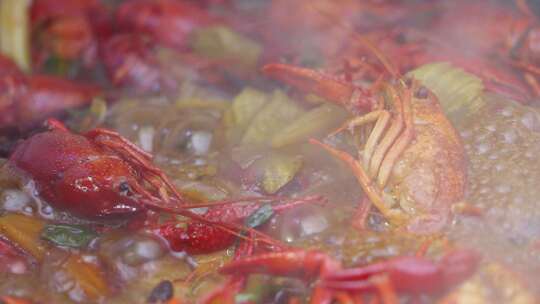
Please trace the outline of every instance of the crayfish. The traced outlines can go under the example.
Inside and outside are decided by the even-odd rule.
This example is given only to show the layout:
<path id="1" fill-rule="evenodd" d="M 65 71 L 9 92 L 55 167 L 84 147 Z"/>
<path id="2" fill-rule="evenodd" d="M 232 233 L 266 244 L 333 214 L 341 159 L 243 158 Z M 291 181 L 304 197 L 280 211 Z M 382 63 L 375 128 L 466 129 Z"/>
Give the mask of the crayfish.
<path id="1" fill-rule="evenodd" d="M 39 123 L 48 117 L 58 115 L 69 109 L 80 107 L 89 104 L 94 97 L 100 94 L 101 90 L 97 87 L 90 85 L 77 83 L 64 79 L 52 76 L 38 75 L 24 75 L 11 60 L 0 55 L 0 88 L 3 92 L 0 96 L 0 130 L 4 131 L 16 129 L 19 131 L 25 131 Z"/>
<path id="2" fill-rule="evenodd" d="M 186 1 L 156 0 L 136 0 L 123 3 L 115 13 L 115 17 L 121 29 L 147 35 L 156 42 L 174 48 L 181 49 L 185 49 L 187 45 L 189 36 L 193 31 L 203 26 L 208 26 L 217 23 L 217 19 L 211 16 L 204 10 L 190 2 Z"/>
<path id="3" fill-rule="evenodd" d="M 343 298 L 352 299 L 351 295 L 360 295 L 377 293 L 384 303 L 398 303 L 396 293 L 417 295 L 422 294 L 438 294 L 459 284 L 473 274 L 479 264 L 480 256 L 475 252 L 468 250 L 456 250 L 449 252 L 438 261 L 434 262 L 424 257 L 406 256 L 392 258 L 386 261 L 350 268 L 343 268 L 340 262 L 320 251 L 295 249 L 279 252 L 258 254 L 239 259 L 227 264 L 220 269 L 221 274 L 249 275 L 257 273 L 298 278 L 308 282 L 314 282 L 314 289 L 310 304 L 332 303 L 332 299 L 341 299 L 339 303 L 357 303 L 352 301 L 344 302 Z"/>
<path id="4" fill-rule="evenodd" d="M 397 73 L 381 54 L 377 52 L 377 56 L 395 78 L 392 83 L 379 81 L 375 86 L 368 90 L 328 74 L 304 68 L 281 64 L 271 64 L 262 68 L 266 74 L 293 86 L 306 93 L 314 93 L 329 101 L 342 105 L 355 114 L 367 111 L 368 113 L 356 116 L 340 129 L 348 129 L 352 131 L 357 127 L 364 127 L 374 125 L 357 160 L 349 154 L 314 139 L 311 142 L 322 147 L 349 165 L 368 199 L 383 215 L 393 223 L 399 225 L 406 223 L 408 230 L 417 233 L 430 233 L 442 229 L 448 221 L 452 205 L 463 200 L 466 180 L 465 151 L 458 133 L 446 117 L 435 95 L 412 79 L 397 78 Z M 364 211 L 356 224 L 363 227 Z"/>
<path id="5" fill-rule="evenodd" d="M 95 0 L 37 0 L 32 2 L 30 10 L 30 16 L 35 37 L 38 43 L 33 55 L 35 62 L 38 66 L 50 59 L 75 60 L 81 58 L 84 64 L 89 67 L 94 65 L 97 59 L 99 42 L 111 35 L 112 29 L 111 19 L 101 1 Z"/>
<path id="6" fill-rule="evenodd" d="M 153 204 L 163 201 L 184 204 L 183 198 L 160 170 L 151 164 L 151 156 L 116 133 L 105 129 L 94 129 L 83 135 L 73 134 L 57 120 L 47 120 L 49 130 L 32 136 L 18 145 L 10 156 L 8 163 L 11 167 L 32 179 L 35 183 L 39 195 L 57 209 L 64 210 L 78 217 L 93 219 L 121 218 L 135 214 L 144 209 L 144 203 Z M 143 183 L 148 183 L 150 190 Z M 169 197 L 172 191 L 174 198 Z"/>
<path id="7" fill-rule="evenodd" d="M 116 86 L 124 86 L 131 87 L 140 92 L 150 92 L 167 91 L 175 89 L 178 85 L 177 79 L 172 75 L 168 71 L 158 59 L 153 48 L 151 43 L 138 36 L 131 34 L 116 34 L 102 44 L 103 45 L 101 54 L 102 60 L 112 84 Z"/>
<path id="8" fill-rule="evenodd" d="M 99 1 L 93 0 L 62 1 L 48 0 L 33 1 L 31 12 L 33 31 L 42 45 L 34 54 L 36 68 L 41 69 L 47 63 L 81 61 L 86 68 L 94 68 L 98 60 L 102 62 L 107 75 L 114 86 L 132 88 L 139 92 L 176 92 L 180 81 L 187 77 L 192 77 L 193 71 L 200 72 L 204 78 L 212 82 L 222 82 L 225 77 L 225 71 L 216 72 L 215 68 L 227 64 L 221 60 L 214 60 L 195 54 L 189 45 L 196 30 L 215 25 L 227 25 L 226 21 L 215 17 L 199 5 L 190 1 L 160 0 L 141 0 L 127 1 L 120 4 L 112 11 Z M 172 61 L 182 63 L 177 65 L 169 65 Z"/>
<path id="9" fill-rule="evenodd" d="M 110 221 L 135 219 L 149 209 L 183 216 L 192 220 L 185 229 L 175 223 L 162 225 L 155 232 L 165 238 L 170 244 L 173 250 L 195 253 L 210 252 L 226 248 L 234 243 L 235 237 L 240 235 L 246 229 L 262 239 L 266 244 L 280 246 L 277 242 L 262 233 L 241 225 L 239 221 L 257 210 L 259 206 L 254 201 L 270 200 L 264 197 L 246 198 L 225 202 L 214 202 L 206 214 L 199 215 L 189 210 L 193 208 L 200 208 L 202 205 L 192 205 L 179 193 L 166 175 L 152 163 L 152 156 L 117 133 L 106 129 L 95 129 L 81 135 L 70 132 L 63 124 L 51 118 L 47 123 L 49 130 L 32 136 L 19 144 L 12 153 L 7 164 L 8 168 L 20 176 L 33 181 L 39 197 L 47 202 L 55 209 L 67 212 L 80 218 L 106 222 Z M 301 204 L 320 200 L 320 197 L 308 197 L 273 207 L 274 212 Z M 248 205 L 241 205 L 236 203 L 248 201 Z"/>
<path id="10" fill-rule="evenodd" d="M 205 223 L 192 221 L 183 226 L 175 222 L 169 223 L 162 225 L 158 228 L 157 233 L 168 241 L 171 250 L 176 251 L 184 251 L 190 254 L 200 254 L 209 253 L 229 247 L 234 244 L 237 235 L 230 233 L 224 233 L 220 227 L 209 225 Z M 200 216 L 210 221 L 216 221 L 228 223 L 239 223 L 261 209 L 261 205 L 252 203 L 246 204 L 237 204 L 233 206 L 225 205 L 211 207 L 207 212 Z M 311 196 L 271 206 L 272 213 L 290 209 L 299 205 L 319 201 L 322 199 L 318 196 Z"/>

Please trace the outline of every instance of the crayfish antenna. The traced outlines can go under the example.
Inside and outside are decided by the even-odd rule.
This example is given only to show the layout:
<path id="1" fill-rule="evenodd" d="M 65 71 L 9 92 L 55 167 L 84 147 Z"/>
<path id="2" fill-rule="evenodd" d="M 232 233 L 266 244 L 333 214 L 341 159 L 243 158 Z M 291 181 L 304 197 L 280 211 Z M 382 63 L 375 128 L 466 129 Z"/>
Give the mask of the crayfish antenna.
<path id="1" fill-rule="evenodd" d="M 118 133 L 107 129 L 98 128 L 85 133 L 85 137 L 92 139 L 95 143 L 114 151 L 120 155 L 127 162 L 136 167 L 142 178 L 154 188 L 155 192 L 159 194 L 162 199 L 168 203 L 171 200 L 182 205 L 186 204 L 184 197 L 178 191 L 163 171 L 152 163 L 153 156 L 149 153 L 143 150 Z M 167 192 L 167 188 L 172 193 L 173 197 L 170 197 Z"/>
<path id="2" fill-rule="evenodd" d="M 211 220 L 204 217 L 191 211 L 185 206 L 170 204 L 166 206 L 163 205 L 161 200 L 157 199 L 150 199 L 146 198 L 143 202 L 146 207 L 159 211 L 183 216 L 192 220 L 216 227 L 239 238 L 246 240 L 252 240 L 244 234 L 249 233 L 256 237 L 255 241 L 258 241 L 272 247 L 282 249 L 287 247 L 286 245 L 266 234 L 253 228 L 234 223 L 226 223 L 224 222 Z"/>
<path id="3" fill-rule="evenodd" d="M 270 202 L 281 202 L 278 204 L 273 205 L 273 209 L 277 211 L 288 208 L 286 206 L 294 206 L 310 202 L 321 202 L 321 204 L 327 203 L 326 199 L 321 195 L 313 195 L 297 198 L 293 198 L 281 196 L 267 195 L 269 196 L 249 196 L 230 199 L 203 202 L 199 203 L 195 203 L 185 206 L 187 209 L 194 208 L 213 207 L 230 205 L 237 204 L 262 204 Z"/>
<path id="4" fill-rule="evenodd" d="M 401 77 L 401 76 L 398 70 L 385 55 L 383 55 L 382 51 L 378 48 L 368 39 L 360 34 L 351 25 L 344 23 L 341 19 L 337 20 L 334 17 L 323 10 L 314 6 L 311 7 L 323 16 L 324 16 L 330 20 L 331 24 L 336 24 L 344 30 L 353 34 L 353 37 L 372 53 L 377 58 L 392 77 L 396 79 Z"/>

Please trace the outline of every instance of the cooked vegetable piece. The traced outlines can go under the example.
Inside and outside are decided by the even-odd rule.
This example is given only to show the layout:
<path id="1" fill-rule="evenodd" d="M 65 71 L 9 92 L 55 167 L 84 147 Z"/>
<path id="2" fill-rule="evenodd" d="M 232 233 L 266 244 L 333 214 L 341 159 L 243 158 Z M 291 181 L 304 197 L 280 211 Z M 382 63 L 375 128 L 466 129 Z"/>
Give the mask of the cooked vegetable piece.
<path id="1" fill-rule="evenodd" d="M 14 60 L 23 71 L 30 71 L 30 46 L 29 11 L 31 0 L 2 0 L 0 3 L 0 48 L 1 52 Z"/>
<path id="2" fill-rule="evenodd" d="M 262 92 L 253 88 L 247 87 L 240 92 L 234 99 L 230 111 L 232 116 L 233 122 L 236 126 L 242 127 L 246 127 L 250 123 L 253 118 L 263 106 L 268 102 L 269 96 Z"/>
<path id="3" fill-rule="evenodd" d="M 196 108 L 205 109 L 214 109 L 222 111 L 227 109 L 227 104 L 224 100 L 214 99 L 207 98 L 209 99 L 194 97 L 189 98 L 182 98 L 177 100 L 176 103 L 177 108 L 182 109 L 192 109 Z"/>
<path id="4" fill-rule="evenodd" d="M 289 98 L 284 92 L 277 90 L 273 94 L 270 102 L 263 107 L 253 119 L 246 131 L 242 139 L 242 144 L 255 144 L 270 145 L 273 136 L 279 132 L 283 127 L 288 125 L 304 113 L 304 110 L 294 101 Z"/>
<path id="5" fill-rule="evenodd" d="M 251 228 L 255 228 L 263 224 L 267 221 L 273 216 L 274 212 L 273 207 L 269 204 L 265 204 L 260 207 L 248 217 L 246 218 L 245 223 L 246 226 Z"/>
<path id="6" fill-rule="evenodd" d="M 196 53 L 213 59 L 217 59 L 231 61 L 239 64 L 246 68 L 251 68 L 255 67 L 262 52 L 262 47 L 254 41 L 224 26 L 216 26 L 199 29 L 195 31 L 192 38 L 191 45 Z"/>
<path id="7" fill-rule="evenodd" d="M 38 261 L 42 260 L 46 251 L 40 239 L 41 233 L 45 224 L 43 221 L 35 218 L 19 214 L 11 213 L 0 217 L 0 234 L 1 234 L 34 257 Z"/>
<path id="8" fill-rule="evenodd" d="M 86 227 L 78 225 L 67 225 L 60 224 L 56 225 L 46 225 L 42 233 L 42 238 L 52 242 L 58 245 L 76 248 L 82 248 L 87 246 L 97 235 L 94 231 Z"/>
<path id="9" fill-rule="evenodd" d="M 175 104 L 178 109 L 215 109 L 221 111 L 228 109 L 229 102 L 216 95 L 205 89 L 189 81 L 184 81 L 181 86 L 180 90 L 180 94 L 176 100 Z"/>
<path id="10" fill-rule="evenodd" d="M 279 153 L 271 153 L 267 158 L 261 160 L 264 164 L 264 169 L 262 185 L 264 190 L 269 194 L 275 193 L 292 180 L 297 173 L 301 168 L 304 160 L 300 157 Z"/>
<path id="11" fill-rule="evenodd" d="M 227 128 L 226 135 L 229 142 L 236 142 L 241 139 L 242 136 L 245 132 L 245 130 L 253 118 L 268 101 L 269 97 L 268 95 L 258 90 L 248 87 L 240 92 L 234 99 L 231 106 L 224 114 L 223 118 L 224 126 Z"/>
<path id="12" fill-rule="evenodd" d="M 412 76 L 418 80 L 424 85 L 434 92 L 448 117 L 455 123 L 468 116 L 477 112 L 485 103 L 482 97 L 484 90 L 483 81 L 474 75 L 469 73 L 446 62 L 425 64 L 411 72 L 407 75 Z"/>
<path id="13" fill-rule="evenodd" d="M 97 126 L 102 124 L 105 120 L 107 113 L 108 106 L 105 100 L 101 98 L 94 98 L 90 106 L 90 108 L 82 110 L 74 110 L 70 111 L 70 116 L 78 121 L 76 126 L 72 127 L 80 132 L 84 132 L 97 127 Z"/>
<path id="14" fill-rule="evenodd" d="M 289 125 L 284 128 L 272 138 L 271 144 L 273 148 L 277 148 L 306 140 L 310 137 L 322 132 L 326 131 L 342 122 L 346 118 L 347 114 L 345 110 L 341 107 L 329 104 L 324 104 L 309 111 L 301 116 Z"/>
<path id="15" fill-rule="evenodd" d="M 67 260 L 63 266 L 68 273 L 77 283 L 84 292 L 87 297 L 92 300 L 95 301 L 109 294 L 109 288 L 103 272 L 101 270 L 97 265 L 84 261 L 82 257 L 78 255 L 72 254 Z"/>

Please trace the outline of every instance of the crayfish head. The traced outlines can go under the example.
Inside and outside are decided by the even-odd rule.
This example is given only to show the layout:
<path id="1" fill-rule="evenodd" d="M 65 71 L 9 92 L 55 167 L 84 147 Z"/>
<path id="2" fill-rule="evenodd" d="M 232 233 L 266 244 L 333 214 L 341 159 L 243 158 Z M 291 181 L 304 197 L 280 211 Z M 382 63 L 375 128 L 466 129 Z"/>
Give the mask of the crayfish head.
<path id="1" fill-rule="evenodd" d="M 75 167 L 71 168 L 64 173 L 63 181 L 57 184 L 54 190 L 55 195 L 54 200 L 50 203 L 55 207 L 65 210 L 78 217 L 96 220 L 117 220 L 131 217 L 145 209 L 140 202 L 141 195 L 134 190 L 138 182 L 133 178 L 134 174 L 131 168 L 113 157 L 109 156 L 102 156 Z"/>

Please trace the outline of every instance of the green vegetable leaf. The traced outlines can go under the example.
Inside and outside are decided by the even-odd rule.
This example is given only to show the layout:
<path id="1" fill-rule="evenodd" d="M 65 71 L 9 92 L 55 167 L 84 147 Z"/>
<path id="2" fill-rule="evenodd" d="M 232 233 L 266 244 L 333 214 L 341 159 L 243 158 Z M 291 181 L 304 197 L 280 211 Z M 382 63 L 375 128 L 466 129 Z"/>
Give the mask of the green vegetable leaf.
<path id="1" fill-rule="evenodd" d="M 96 232 L 86 227 L 78 225 L 52 224 L 50 225 L 46 225 L 42 232 L 41 238 L 49 241 L 61 246 L 71 247 L 75 248 L 79 248 L 86 247 L 90 241 L 97 237 Z"/>
<path id="2" fill-rule="evenodd" d="M 274 211 L 271 204 L 264 204 L 255 211 L 248 217 L 247 217 L 245 221 L 245 225 L 250 228 L 255 228 L 263 224 L 267 221 L 274 215 Z"/>

